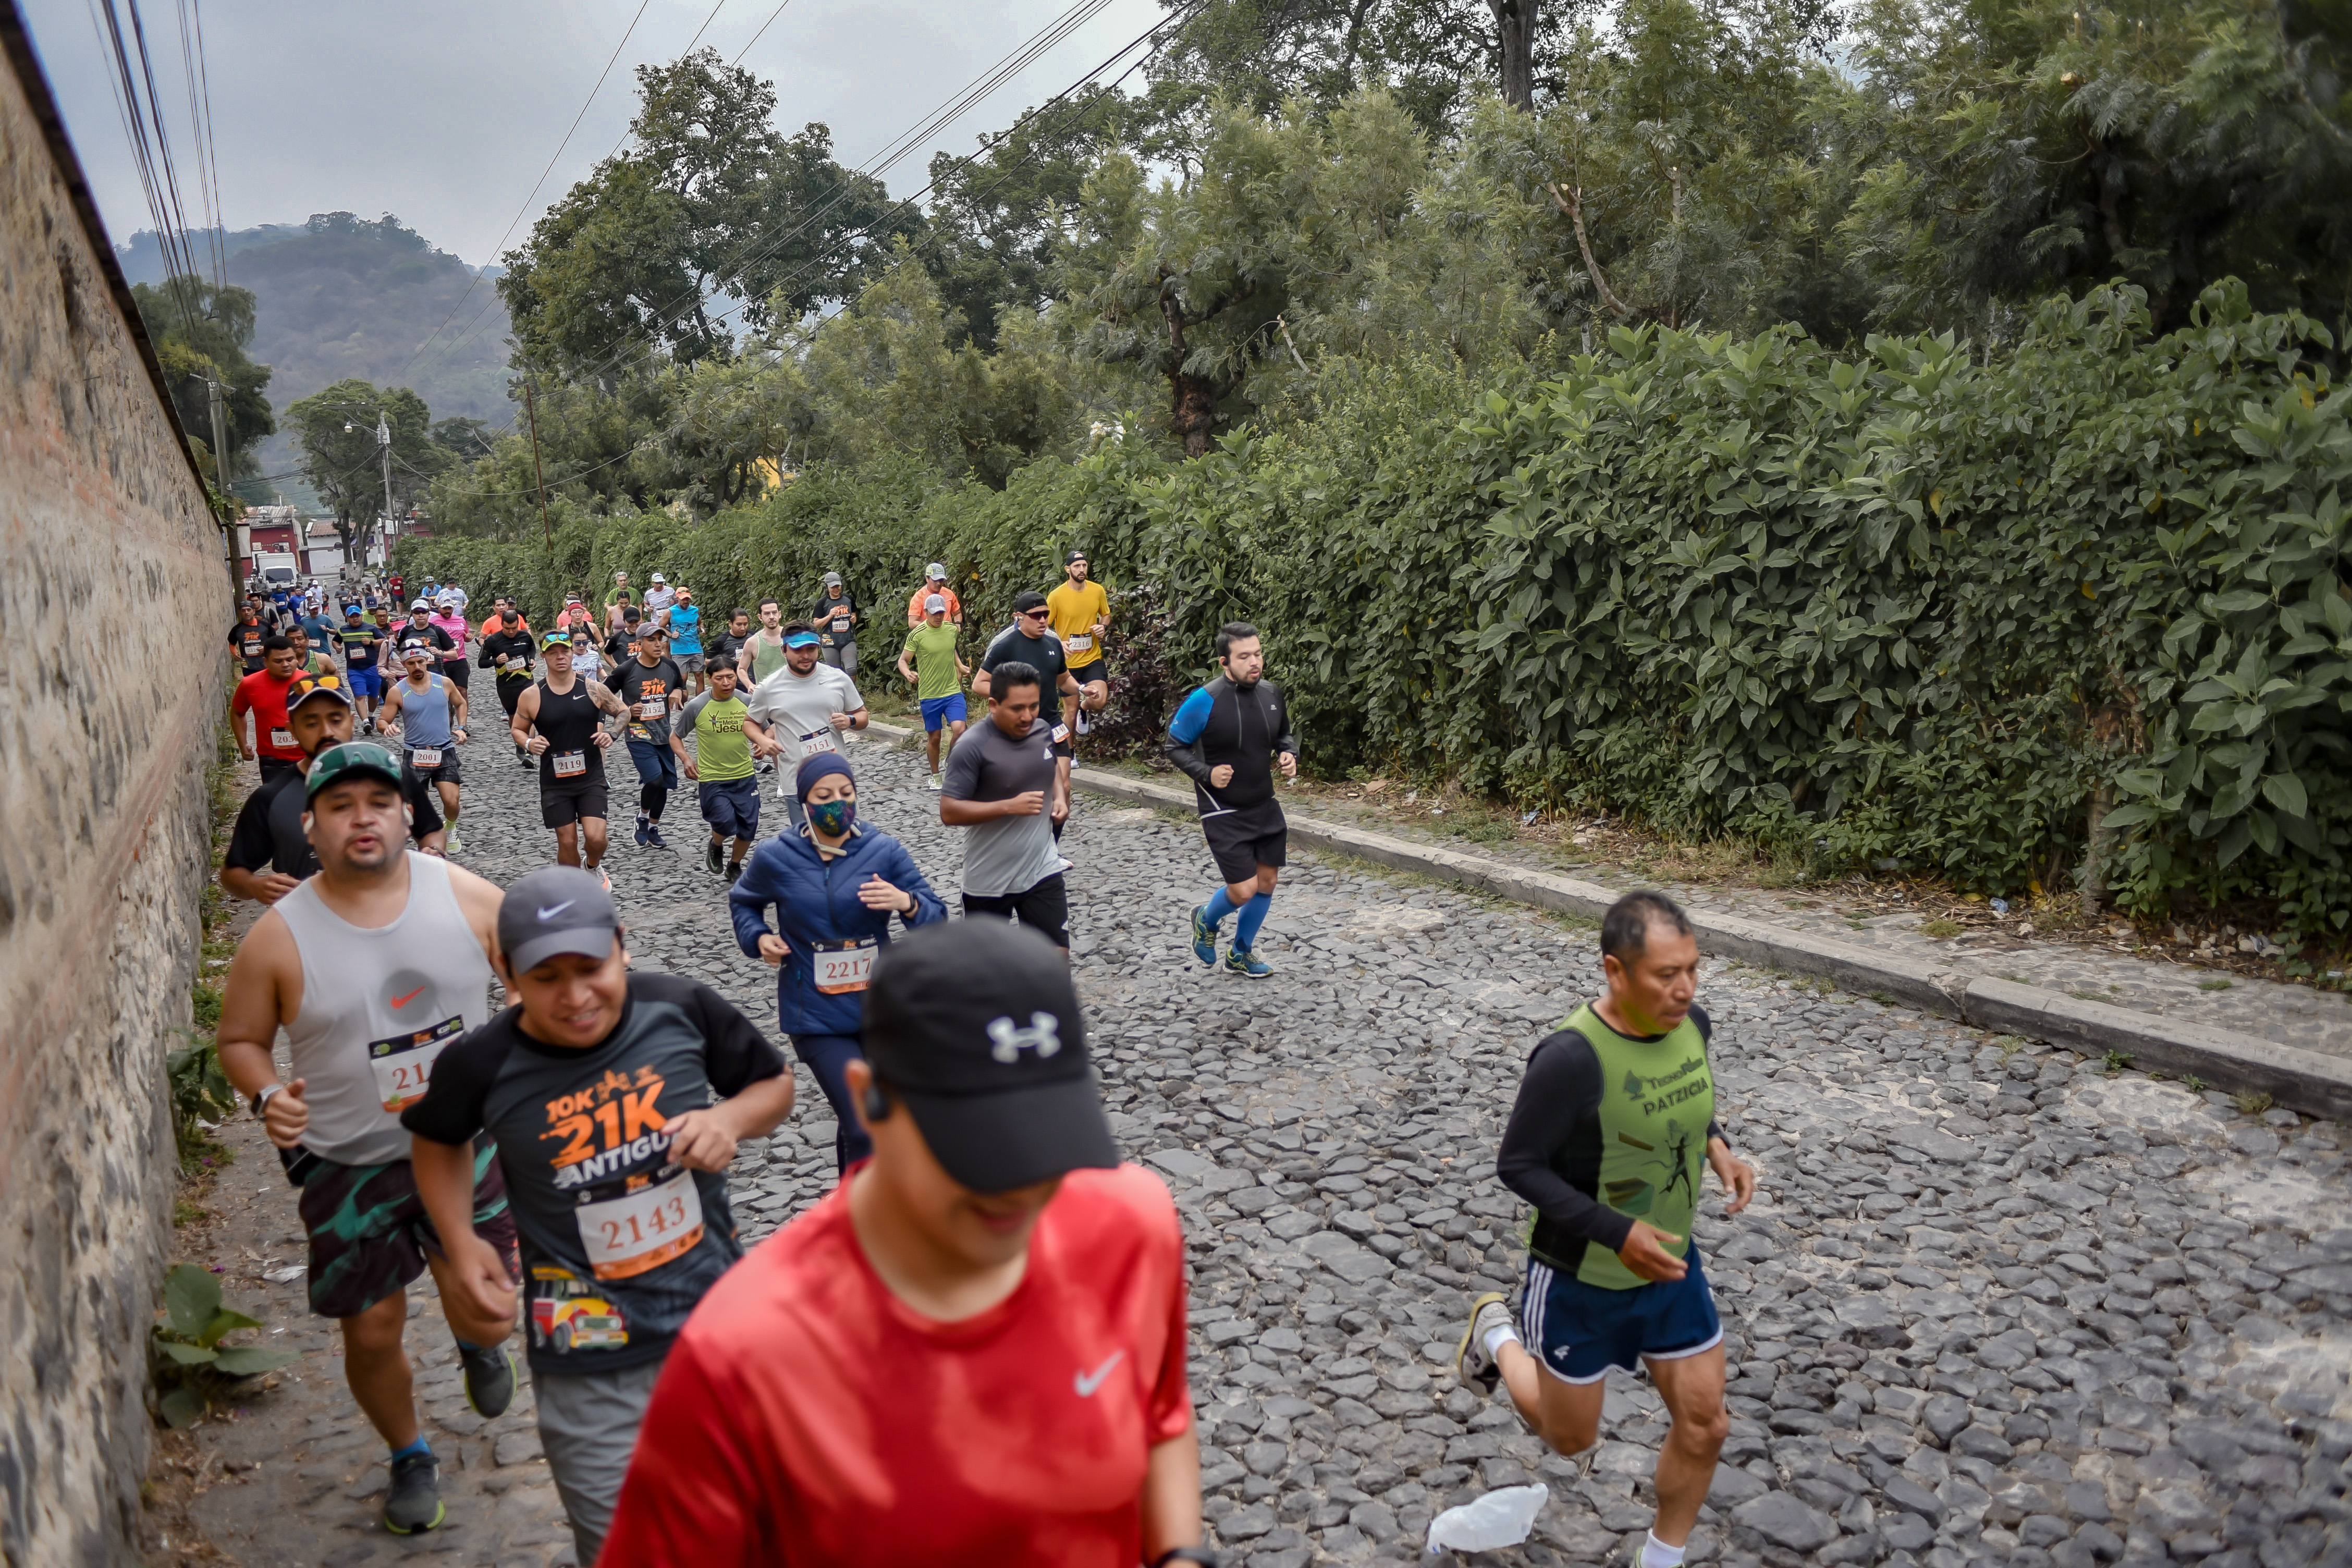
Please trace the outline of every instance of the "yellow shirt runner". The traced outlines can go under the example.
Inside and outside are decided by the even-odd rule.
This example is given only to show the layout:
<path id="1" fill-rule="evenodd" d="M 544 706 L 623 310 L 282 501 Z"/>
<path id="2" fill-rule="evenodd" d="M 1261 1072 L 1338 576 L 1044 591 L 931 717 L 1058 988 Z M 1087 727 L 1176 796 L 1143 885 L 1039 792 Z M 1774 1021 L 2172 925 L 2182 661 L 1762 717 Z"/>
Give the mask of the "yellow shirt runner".
<path id="1" fill-rule="evenodd" d="M 1108 615 L 1108 595 L 1100 584 L 1090 580 L 1082 587 L 1075 587 L 1066 581 L 1046 595 L 1050 626 L 1061 641 L 1069 670 L 1080 684 L 1086 684 L 1088 678 L 1079 672 L 1100 660 L 1102 654 L 1096 625 Z"/>

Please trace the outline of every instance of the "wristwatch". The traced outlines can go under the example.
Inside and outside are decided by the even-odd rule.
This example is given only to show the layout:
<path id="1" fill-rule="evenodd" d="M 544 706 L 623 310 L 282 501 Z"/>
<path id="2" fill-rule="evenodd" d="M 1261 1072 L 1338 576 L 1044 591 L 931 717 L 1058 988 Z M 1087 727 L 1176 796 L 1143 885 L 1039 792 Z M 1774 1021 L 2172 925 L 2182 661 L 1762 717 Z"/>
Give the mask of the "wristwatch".
<path id="1" fill-rule="evenodd" d="M 1221 1560 L 1214 1552 L 1203 1546 L 1180 1546 L 1168 1551 L 1153 1561 L 1152 1568 L 1166 1568 L 1169 1564 L 1181 1562 L 1205 1565 L 1205 1568 L 1218 1568 Z"/>
<path id="2" fill-rule="evenodd" d="M 257 1118 L 262 1115 L 268 1100 L 274 1094 L 283 1091 L 286 1085 L 273 1081 L 256 1092 L 250 1101 L 252 1112 Z"/>

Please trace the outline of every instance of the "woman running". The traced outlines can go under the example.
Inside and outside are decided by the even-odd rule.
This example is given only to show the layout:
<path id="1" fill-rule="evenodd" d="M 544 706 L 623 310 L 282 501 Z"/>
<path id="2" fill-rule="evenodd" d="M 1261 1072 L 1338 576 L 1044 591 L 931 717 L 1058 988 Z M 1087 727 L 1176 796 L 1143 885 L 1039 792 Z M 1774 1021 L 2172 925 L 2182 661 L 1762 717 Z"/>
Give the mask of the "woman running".
<path id="1" fill-rule="evenodd" d="M 866 1156 L 872 1146 L 856 1121 L 846 1084 L 845 1064 L 862 1057 L 863 996 L 876 955 L 888 942 L 893 912 L 908 929 L 943 921 L 947 911 L 902 845 L 891 836 L 856 823 L 855 778 L 840 752 L 825 751 L 806 758 L 797 770 L 796 791 L 807 821 L 798 831 L 772 837 L 756 847 L 729 895 L 738 943 L 746 953 L 779 967 L 779 1024 L 817 1080 L 835 1115 L 837 1171 Z M 772 904 L 777 912 L 776 928 L 768 920 Z"/>

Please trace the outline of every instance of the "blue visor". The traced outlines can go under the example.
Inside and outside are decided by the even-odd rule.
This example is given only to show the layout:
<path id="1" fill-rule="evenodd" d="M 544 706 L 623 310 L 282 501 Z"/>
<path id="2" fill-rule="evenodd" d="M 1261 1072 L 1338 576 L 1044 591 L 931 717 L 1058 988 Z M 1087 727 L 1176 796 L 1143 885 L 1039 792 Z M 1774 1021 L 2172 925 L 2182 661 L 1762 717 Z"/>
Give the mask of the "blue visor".
<path id="1" fill-rule="evenodd" d="M 808 632 L 802 632 L 790 635 L 784 640 L 784 646 L 790 648 L 802 648 L 819 646 L 820 639 L 816 634 Z"/>

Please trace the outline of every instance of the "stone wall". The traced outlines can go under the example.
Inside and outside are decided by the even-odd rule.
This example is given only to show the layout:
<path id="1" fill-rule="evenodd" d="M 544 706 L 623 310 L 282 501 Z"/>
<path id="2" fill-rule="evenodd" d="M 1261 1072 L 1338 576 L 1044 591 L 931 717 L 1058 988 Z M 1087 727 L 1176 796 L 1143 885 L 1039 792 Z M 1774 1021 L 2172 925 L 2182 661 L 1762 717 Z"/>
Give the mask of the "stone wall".
<path id="1" fill-rule="evenodd" d="M 222 705 L 231 597 L 220 539 L 75 163 L 12 5 L 0 6 L 0 618 L 10 649 L 0 664 L 0 1562 L 16 1565 L 131 1562 L 152 1426 L 144 1343 L 168 1250 L 173 1169 L 163 1060 L 189 1019 L 201 891 L 210 868 L 205 772 Z"/>

